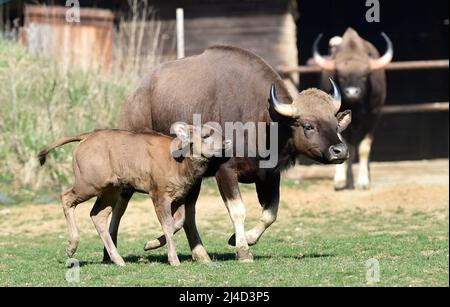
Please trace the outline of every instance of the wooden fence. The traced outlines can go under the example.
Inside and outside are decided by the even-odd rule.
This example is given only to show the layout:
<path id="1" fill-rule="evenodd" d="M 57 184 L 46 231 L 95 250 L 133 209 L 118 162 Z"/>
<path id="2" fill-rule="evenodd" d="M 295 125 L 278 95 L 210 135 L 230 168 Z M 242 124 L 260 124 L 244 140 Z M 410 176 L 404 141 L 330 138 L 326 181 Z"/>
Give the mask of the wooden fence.
<path id="1" fill-rule="evenodd" d="M 400 105 L 395 105 L 385 106 L 381 112 L 388 114 L 403 113 L 430 112 L 434 112 L 449 111 L 449 102 L 434 102 L 432 103 L 428 103 Z M 386 71 L 396 71 L 419 70 L 442 69 L 449 69 L 449 59 L 445 60 L 434 60 L 414 61 L 392 62 L 386 67 Z M 279 66 L 277 68 L 279 73 L 284 76 L 294 73 L 307 74 L 321 73 L 321 68 L 317 66 L 299 66 L 295 67 Z"/>

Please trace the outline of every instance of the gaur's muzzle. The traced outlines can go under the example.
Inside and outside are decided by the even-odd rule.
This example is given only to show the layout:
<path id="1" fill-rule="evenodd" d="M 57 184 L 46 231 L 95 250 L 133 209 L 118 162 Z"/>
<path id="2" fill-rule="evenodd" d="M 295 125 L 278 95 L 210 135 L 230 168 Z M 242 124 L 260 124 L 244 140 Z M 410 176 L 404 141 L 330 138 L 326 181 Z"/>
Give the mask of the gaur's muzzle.
<path id="1" fill-rule="evenodd" d="M 356 100 L 361 98 L 361 92 L 362 92 L 360 88 L 358 87 L 346 87 L 344 90 L 344 96 L 349 100 Z"/>
<path id="2" fill-rule="evenodd" d="M 349 154 L 347 145 L 343 143 L 338 144 L 330 146 L 329 148 L 328 155 L 328 159 L 331 163 L 335 164 L 339 164 L 344 162 L 344 161 L 348 159 Z"/>

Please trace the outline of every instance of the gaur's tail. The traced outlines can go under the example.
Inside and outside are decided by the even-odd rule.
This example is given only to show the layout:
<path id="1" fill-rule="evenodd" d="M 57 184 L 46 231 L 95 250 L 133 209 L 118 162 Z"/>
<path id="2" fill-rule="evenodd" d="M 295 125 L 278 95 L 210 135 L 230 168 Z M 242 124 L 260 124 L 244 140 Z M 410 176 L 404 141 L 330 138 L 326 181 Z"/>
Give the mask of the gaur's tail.
<path id="1" fill-rule="evenodd" d="M 46 159 L 46 158 L 49 152 L 56 148 L 71 142 L 79 142 L 87 138 L 90 134 L 91 133 L 84 133 L 86 134 L 81 134 L 76 136 L 66 137 L 63 138 L 50 145 L 49 145 L 39 152 L 38 157 L 41 166 L 45 165 Z"/>

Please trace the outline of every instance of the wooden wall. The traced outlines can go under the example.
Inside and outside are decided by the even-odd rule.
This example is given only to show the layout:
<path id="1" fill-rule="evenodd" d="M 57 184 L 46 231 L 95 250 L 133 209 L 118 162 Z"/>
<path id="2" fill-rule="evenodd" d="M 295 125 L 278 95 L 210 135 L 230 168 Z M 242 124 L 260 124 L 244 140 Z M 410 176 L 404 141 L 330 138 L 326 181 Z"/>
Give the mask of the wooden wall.
<path id="1" fill-rule="evenodd" d="M 67 8 L 63 7 L 45 6 L 25 6 L 24 27 L 20 30 L 19 40 L 21 44 L 26 46 L 33 53 L 51 57 L 57 60 L 61 65 L 63 69 L 70 67 L 74 67 L 83 69 L 94 68 L 109 69 L 112 62 L 113 22 L 114 17 L 111 11 L 107 10 L 81 8 L 80 12 L 81 18 L 81 23 L 70 23 L 66 21 L 66 14 Z"/>
<path id="2" fill-rule="evenodd" d="M 176 33 L 175 16 L 177 7 L 183 8 L 185 17 L 185 49 L 186 56 L 200 54 L 211 45 L 220 44 L 227 44 L 242 47 L 253 51 L 264 58 L 273 66 L 282 65 L 297 66 L 298 60 L 296 35 L 296 1 L 288 0 L 271 1 L 267 0 L 189 0 L 185 1 L 167 0 L 155 0 L 150 2 L 153 8 L 155 21 L 161 23 L 161 36 L 162 52 L 164 60 L 176 59 Z M 122 10 L 115 15 L 126 17 L 123 9 Z M 293 80 L 297 80 L 296 75 L 292 75 Z M 149 21 L 149 27 L 154 27 Z"/>

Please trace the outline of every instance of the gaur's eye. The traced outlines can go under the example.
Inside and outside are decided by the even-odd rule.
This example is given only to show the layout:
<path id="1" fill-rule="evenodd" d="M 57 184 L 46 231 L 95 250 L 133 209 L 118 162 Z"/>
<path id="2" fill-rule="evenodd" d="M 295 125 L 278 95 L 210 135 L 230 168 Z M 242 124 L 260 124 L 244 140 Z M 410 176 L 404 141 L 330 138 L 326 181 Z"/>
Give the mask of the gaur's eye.
<path id="1" fill-rule="evenodd" d="M 315 129 L 314 126 L 310 125 L 312 124 L 305 123 L 307 124 L 303 124 L 303 129 L 306 131 L 311 131 Z"/>

